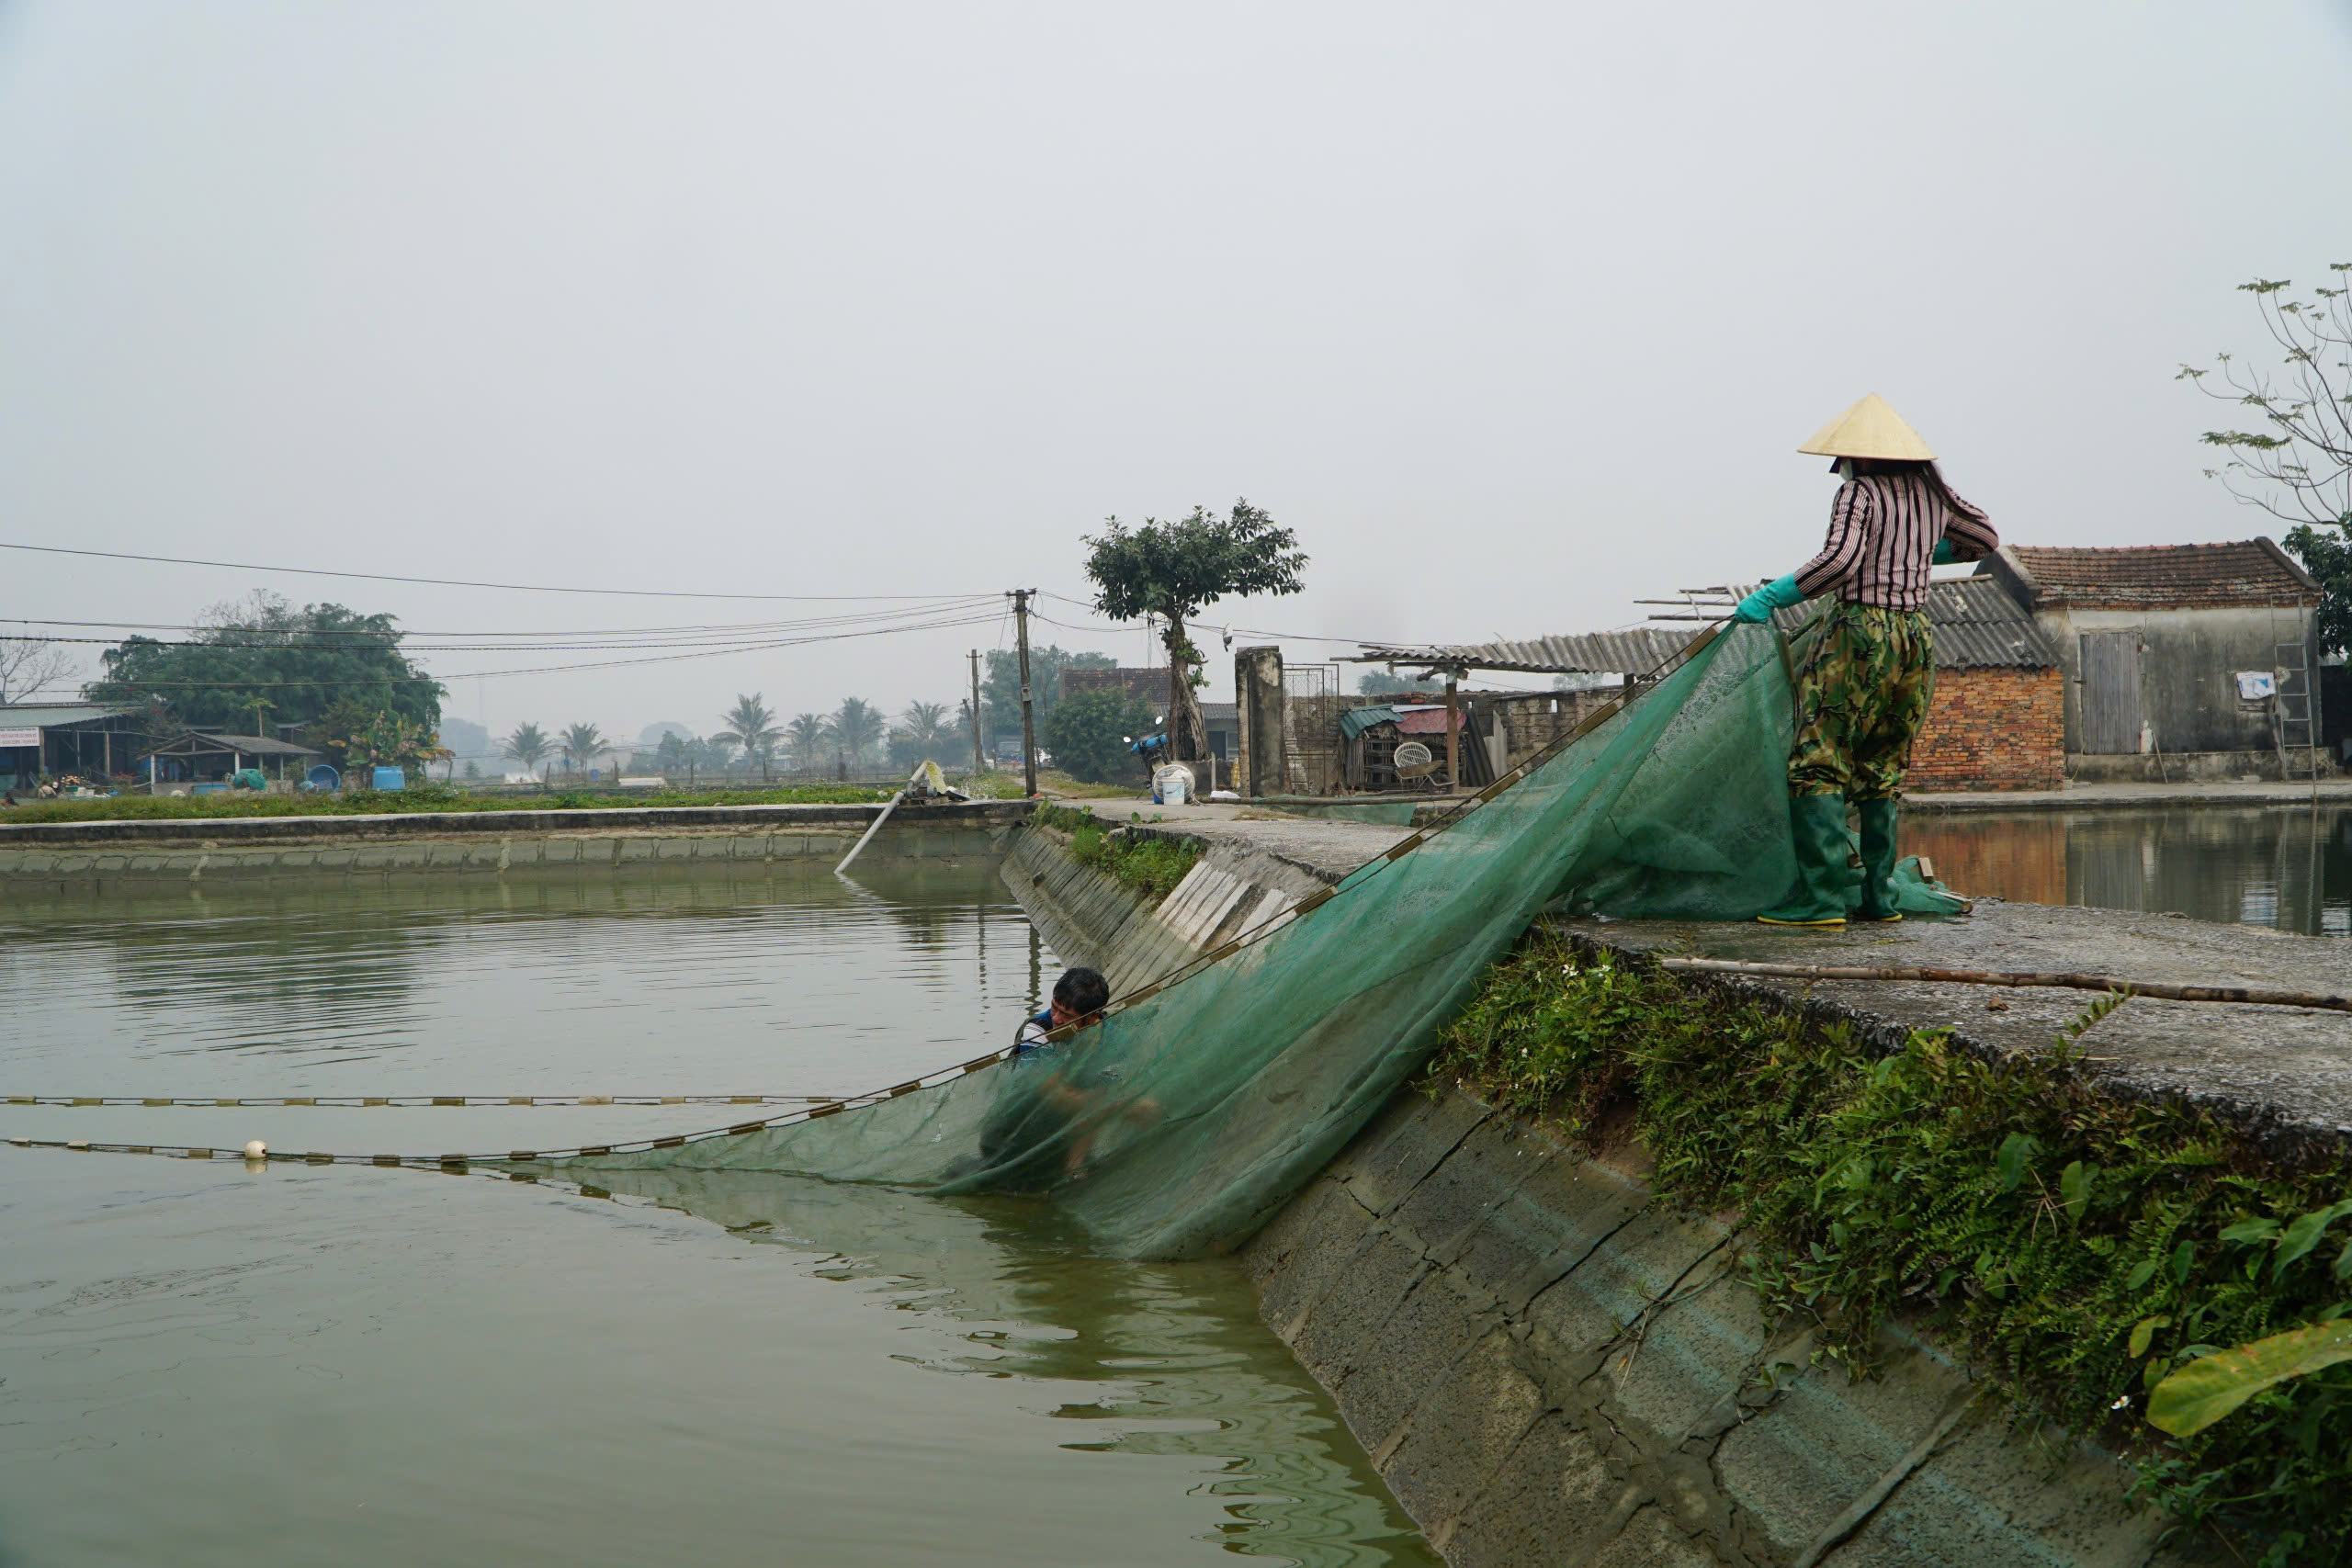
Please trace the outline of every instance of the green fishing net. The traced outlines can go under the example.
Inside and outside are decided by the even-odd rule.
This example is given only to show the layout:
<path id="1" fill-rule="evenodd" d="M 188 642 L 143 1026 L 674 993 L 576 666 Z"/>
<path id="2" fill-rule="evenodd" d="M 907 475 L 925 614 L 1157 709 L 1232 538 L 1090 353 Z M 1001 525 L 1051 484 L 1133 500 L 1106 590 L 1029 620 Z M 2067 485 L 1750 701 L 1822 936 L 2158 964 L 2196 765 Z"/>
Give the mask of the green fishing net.
<path id="1" fill-rule="evenodd" d="M 1246 1239 L 1355 1134 L 1429 1055 L 1441 1028 L 1547 904 L 1617 917 L 1745 920 L 1780 899 L 1795 874 L 1783 773 L 1792 729 L 1788 654 L 1770 628 L 1740 626 L 1699 645 L 1678 669 L 1453 821 L 1356 870 L 1329 896 L 1239 946 L 1118 1002 L 1097 1026 L 1003 1064 L 815 1119 L 540 1167 L 591 1180 L 595 1168 L 768 1170 L 960 1191 L 1023 1190 L 1048 1194 L 1112 1253 L 1175 1258 L 1228 1248 Z M 1938 896 L 1912 869 L 1906 895 L 1918 908 Z"/>

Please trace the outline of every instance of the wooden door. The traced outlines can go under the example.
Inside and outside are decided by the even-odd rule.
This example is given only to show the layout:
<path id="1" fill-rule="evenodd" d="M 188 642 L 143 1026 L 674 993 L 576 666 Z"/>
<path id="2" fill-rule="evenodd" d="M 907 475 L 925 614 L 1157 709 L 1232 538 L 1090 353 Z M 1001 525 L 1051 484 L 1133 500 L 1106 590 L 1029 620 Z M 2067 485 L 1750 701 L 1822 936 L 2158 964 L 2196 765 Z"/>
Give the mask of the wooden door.
<path id="1" fill-rule="evenodd" d="M 2138 630 L 2086 633 L 2080 636 L 2080 749 L 2086 753 L 2138 753 L 2142 749 L 2143 726 L 2141 644 Z"/>

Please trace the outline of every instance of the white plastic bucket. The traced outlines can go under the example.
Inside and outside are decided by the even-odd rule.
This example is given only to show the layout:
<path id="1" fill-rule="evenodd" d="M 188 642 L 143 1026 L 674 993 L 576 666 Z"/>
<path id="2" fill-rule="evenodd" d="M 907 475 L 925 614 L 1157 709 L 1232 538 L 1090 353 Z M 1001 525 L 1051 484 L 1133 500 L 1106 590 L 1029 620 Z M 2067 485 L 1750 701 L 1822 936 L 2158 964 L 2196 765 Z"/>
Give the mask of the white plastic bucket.
<path id="1" fill-rule="evenodd" d="M 1158 804 L 1181 806 L 1188 802 L 1194 783 L 1190 770 L 1181 764 L 1164 764 L 1155 770 L 1153 776 L 1153 797 Z"/>

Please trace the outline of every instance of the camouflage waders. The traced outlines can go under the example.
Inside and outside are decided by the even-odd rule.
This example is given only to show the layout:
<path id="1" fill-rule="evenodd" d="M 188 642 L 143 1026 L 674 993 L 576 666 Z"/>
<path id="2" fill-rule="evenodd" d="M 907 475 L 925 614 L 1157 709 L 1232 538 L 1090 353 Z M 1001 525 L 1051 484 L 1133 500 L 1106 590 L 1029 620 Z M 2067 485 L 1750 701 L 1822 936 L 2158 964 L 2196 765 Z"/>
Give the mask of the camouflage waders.
<path id="1" fill-rule="evenodd" d="M 1840 601 L 1828 614 L 1819 639 L 1797 681 L 1797 732 L 1787 772 L 1792 795 L 1838 795 L 1855 804 L 1898 799 L 1914 742 L 1928 715 L 1935 677 L 1931 631 L 1924 612 L 1898 611 Z"/>

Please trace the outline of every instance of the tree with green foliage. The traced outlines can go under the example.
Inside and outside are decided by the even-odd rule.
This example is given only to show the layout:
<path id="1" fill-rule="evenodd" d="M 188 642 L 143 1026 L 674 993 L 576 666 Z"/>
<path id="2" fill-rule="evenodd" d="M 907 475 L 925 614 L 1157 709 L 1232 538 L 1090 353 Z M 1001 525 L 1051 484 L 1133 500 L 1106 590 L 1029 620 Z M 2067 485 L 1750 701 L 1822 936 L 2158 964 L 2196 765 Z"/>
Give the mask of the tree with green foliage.
<path id="1" fill-rule="evenodd" d="M 1130 742 L 1148 730 L 1152 715 L 1148 705 L 1120 689 L 1102 688 L 1076 693 L 1057 705 L 1041 737 L 1057 767 L 1087 783 L 1142 782 L 1148 774 Z"/>
<path id="2" fill-rule="evenodd" d="M 999 648 L 987 652 L 982 692 L 982 715 L 989 738 L 1019 736 L 1021 728 L 1020 682 L 1017 652 Z M 1066 670 L 1116 668 L 1115 659 L 1095 650 L 1070 652 L 1048 644 L 1031 650 L 1033 718 L 1041 733 L 1060 696 L 1061 673 Z"/>
<path id="3" fill-rule="evenodd" d="M 844 777 L 852 767 L 863 766 L 867 756 L 883 739 L 888 725 L 880 710 L 859 697 L 847 696 L 831 717 L 831 729 Z"/>
<path id="4" fill-rule="evenodd" d="M 402 636 L 390 614 L 362 615 L 333 603 L 296 607 L 280 596 L 258 591 L 244 600 L 213 606 L 201 614 L 198 629 L 171 641 L 136 636 L 100 654 L 105 674 L 83 689 L 89 701 L 130 706 L 163 697 L 181 722 L 197 730 L 241 732 L 254 721 L 257 701 L 286 724 L 313 725 L 340 702 L 351 701 L 368 713 L 395 715 L 428 733 L 437 727 L 444 689 L 399 651 Z"/>
<path id="5" fill-rule="evenodd" d="M 1419 690 L 1415 682 L 1404 677 L 1384 671 L 1366 670 L 1359 676 L 1358 690 L 1361 695 L 1391 695 L 1410 694 Z"/>
<path id="6" fill-rule="evenodd" d="M 1164 524 L 1149 517 L 1133 530 L 1111 516 L 1102 536 L 1090 536 L 1086 574 L 1098 587 L 1093 607 L 1111 620 L 1132 621 L 1149 615 L 1160 618 L 1172 674 L 1169 731 L 1177 757 L 1190 761 L 1208 754 L 1207 734 L 1196 695 L 1203 656 L 1191 641 L 1187 625 L 1223 596 L 1289 595 L 1302 591 L 1301 572 L 1309 558 L 1296 548 L 1295 535 L 1242 499 L 1222 518 L 1197 505 L 1184 519 Z"/>
<path id="7" fill-rule="evenodd" d="M 339 701 L 305 730 L 311 743 L 326 752 L 339 768 L 392 766 L 422 768 L 434 761 L 446 761 L 452 754 L 441 747 L 437 733 L 406 716 L 376 709 L 364 699 L 347 698 Z"/>
<path id="8" fill-rule="evenodd" d="M 2256 412 L 2256 429 L 2207 431 L 2201 440 L 2227 455 L 2206 477 L 2219 479 L 2237 499 L 2290 524 L 2283 541 L 2322 587 L 2314 651 L 2330 657 L 2352 653 L 2352 261 L 2329 265 L 2337 285 L 2313 288 L 2308 299 L 2290 295 L 2290 280 L 2257 279 L 2239 287 L 2254 297 L 2258 313 L 2280 356 L 2284 369 L 2250 368 L 2225 353 L 2209 368 L 2182 365 L 2178 376 L 2217 400 Z"/>
<path id="9" fill-rule="evenodd" d="M 537 723 L 522 723 L 500 742 L 503 755 L 523 762 L 526 770 L 536 771 L 537 764 L 550 753 L 554 745 Z"/>
<path id="10" fill-rule="evenodd" d="M 803 713 L 795 716 L 786 728 L 786 745 L 796 770 L 804 773 L 819 770 L 827 755 L 832 740 L 830 720 L 823 715 Z"/>
<path id="11" fill-rule="evenodd" d="M 774 753 L 785 732 L 775 722 L 778 716 L 763 703 L 763 694 L 740 694 L 733 705 L 722 717 L 727 728 L 713 738 L 742 749 L 747 758 L 760 767 L 763 783 L 769 780 Z"/>
<path id="12" fill-rule="evenodd" d="M 950 724 L 947 705 L 919 701 L 910 702 L 900 716 L 899 727 L 889 732 L 888 746 L 892 768 L 906 769 L 926 760 L 952 760 L 957 728 Z"/>
<path id="13" fill-rule="evenodd" d="M 605 749 L 606 743 L 598 726 L 588 723 L 574 723 L 566 727 L 558 743 L 574 772 L 584 772 L 594 757 Z"/>

